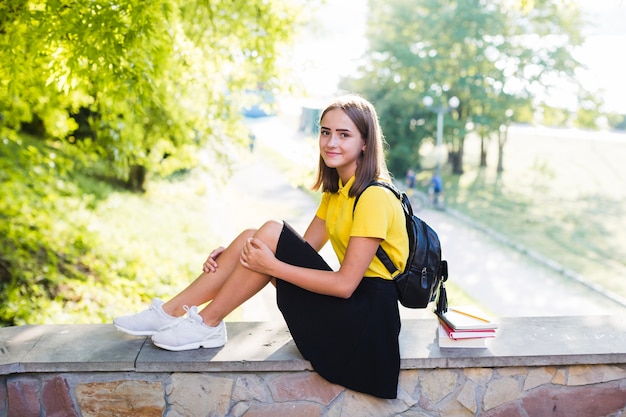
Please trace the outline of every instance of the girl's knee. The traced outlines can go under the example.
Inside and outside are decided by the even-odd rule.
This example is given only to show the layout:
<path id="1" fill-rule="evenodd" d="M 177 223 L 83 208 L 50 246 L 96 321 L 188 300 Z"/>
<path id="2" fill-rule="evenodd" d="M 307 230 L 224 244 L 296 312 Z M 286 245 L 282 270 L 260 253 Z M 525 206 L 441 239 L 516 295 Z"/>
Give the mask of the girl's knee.
<path id="1" fill-rule="evenodd" d="M 259 237 L 267 243 L 273 242 L 277 242 L 279 238 L 283 228 L 283 221 L 271 220 L 265 223 L 258 229 L 254 235 L 255 237 Z"/>
<path id="2" fill-rule="evenodd" d="M 275 236 L 278 236 L 282 230 L 283 226 L 283 221 L 273 220 L 269 220 L 261 226 L 261 228 L 256 232 L 268 233 L 272 233 L 277 235 Z"/>
<path id="3" fill-rule="evenodd" d="M 240 234 L 233 242 L 244 242 L 248 239 L 255 236 L 257 229 L 244 229 Z"/>

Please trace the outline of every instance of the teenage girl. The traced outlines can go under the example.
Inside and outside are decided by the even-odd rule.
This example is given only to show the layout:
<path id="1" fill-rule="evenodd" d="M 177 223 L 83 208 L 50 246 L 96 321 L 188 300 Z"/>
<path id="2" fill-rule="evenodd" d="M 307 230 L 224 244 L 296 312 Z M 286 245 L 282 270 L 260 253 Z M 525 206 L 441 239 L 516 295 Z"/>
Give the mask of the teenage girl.
<path id="1" fill-rule="evenodd" d="M 203 273 L 184 290 L 167 302 L 155 299 L 147 310 L 134 315 L 113 319 L 118 329 L 134 335 L 151 335 L 154 345 L 169 350 L 182 350 L 223 346 L 228 338 L 223 318 L 272 281 L 277 291 L 277 304 L 285 319 L 294 341 L 303 356 L 323 378 L 348 388 L 383 398 L 396 398 L 400 361 L 398 340 L 400 324 L 396 287 L 389 272 L 375 255 L 378 247 L 382 246 L 399 270 L 404 270 L 409 248 L 404 214 L 398 198 L 383 187 L 365 187 L 374 180 L 390 181 L 383 153 L 384 139 L 374 107 L 363 98 L 351 95 L 335 100 L 321 113 L 319 147 L 320 154 L 318 174 L 313 189 L 323 191 L 322 201 L 303 238 L 283 221 L 269 221 L 258 229 L 244 231 L 226 248 L 218 248 L 209 255 L 203 266 Z M 329 239 L 340 263 L 339 271 L 333 271 L 318 253 Z M 212 301 L 200 312 L 196 306 Z M 355 209 L 355 196 L 363 192 Z"/>

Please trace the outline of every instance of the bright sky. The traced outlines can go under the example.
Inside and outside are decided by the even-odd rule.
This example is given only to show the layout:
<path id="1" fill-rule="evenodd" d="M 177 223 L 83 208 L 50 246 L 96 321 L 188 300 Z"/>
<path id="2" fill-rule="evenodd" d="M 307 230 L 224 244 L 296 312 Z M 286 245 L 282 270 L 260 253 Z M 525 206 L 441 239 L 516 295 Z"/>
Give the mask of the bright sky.
<path id="1" fill-rule="evenodd" d="M 591 20 L 591 26 L 588 30 L 586 40 L 577 57 L 587 65 L 589 69 L 588 73 L 581 74 L 580 79 L 590 90 L 601 89 L 605 90 L 604 97 L 606 107 L 608 111 L 614 111 L 626 115 L 626 61 L 624 57 L 624 47 L 626 43 L 626 1 L 620 0 L 580 0 L 585 19 Z"/>
<path id="2" fill-rule="evenodd" d="M 315 13 L 319 23 L 315 30 L 299 43 L 294 60 L 300 63 L 301 83 L 306 86 L 312 96 L 322 98 L 334 94 L 340 76 L 350 74 L 357 64 L 358 59 L 365 50 L 367 46 L 364 36 L 366 24 L 366 0 L 328 0 L 321 10 Z M 604 90 L 602 94 L 605 102 L 605 110 L 626 114 L 626 59 L 624 59 L 624 45 L 626 45 L 626 0 L 577 0 L 581 4 L 584 18 L 591 23 L 586 32 L 586 42 L 576 53 L 575 57 L 588 67 L 588 71 L 581 71 L 579 78 L 586 88 L 593 91 Z M 560 101 L 565 105 L 571 101 L 571 94 L 562 91 L 554 100 L 555 104 Z"/>

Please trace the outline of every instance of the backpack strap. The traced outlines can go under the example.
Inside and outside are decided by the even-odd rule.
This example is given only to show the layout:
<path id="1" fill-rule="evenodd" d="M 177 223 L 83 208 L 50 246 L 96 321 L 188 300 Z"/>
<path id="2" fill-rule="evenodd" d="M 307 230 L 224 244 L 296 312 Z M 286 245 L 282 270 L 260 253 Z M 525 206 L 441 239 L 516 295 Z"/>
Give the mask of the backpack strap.
<path id="1" fill-rule="evenodd" d="M 362 192 L 357 195 L 354 203 L 352 212 L 353 217 L 356 206 L 361 195 L 368 187 L 373 186 L 380 186 L 386 188 L 394 193 L 399 200 L 403 203 L 403 208 L 406 212 L 406 206 L 403 200 L 402 194 L 396 187 L 389 183 L 381 181 L 373 181 L 367 185 L 367 186 Z M 392 275 L 399 270 L 393 263 L 388 255 L 380 244 L 377 250 L 376 255 L 388 271 Z M 409 206 L 410 209 L 410 203 Z"/>
<path id="2" fill-rule="evenodd" d="M 398 269 L 393 263 L 390 258 L 381 246 L 379 245 L 378 249 L 377 250 L 376 255 L 390 273 L 393 275 Z"/>

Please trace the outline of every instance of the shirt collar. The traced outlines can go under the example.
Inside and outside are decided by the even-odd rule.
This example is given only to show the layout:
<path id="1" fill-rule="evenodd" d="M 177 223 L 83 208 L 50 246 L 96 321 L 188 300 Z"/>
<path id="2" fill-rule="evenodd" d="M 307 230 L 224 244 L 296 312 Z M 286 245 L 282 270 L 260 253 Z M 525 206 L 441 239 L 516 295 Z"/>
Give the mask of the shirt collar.
<path id="1" fill-rule="evenodd" d="M 338 180 L 339 184 L 339 187 L 338 192 L 346 197 L 346 198 L 349 197 L 349 192 L 351 188 L 355 181 L 355 176 L 352 176 L 345 185 L 342 185 L 342 180 L 340 179 Z"/>

